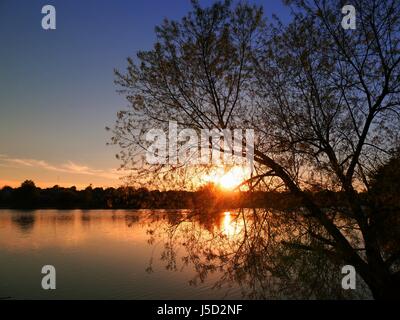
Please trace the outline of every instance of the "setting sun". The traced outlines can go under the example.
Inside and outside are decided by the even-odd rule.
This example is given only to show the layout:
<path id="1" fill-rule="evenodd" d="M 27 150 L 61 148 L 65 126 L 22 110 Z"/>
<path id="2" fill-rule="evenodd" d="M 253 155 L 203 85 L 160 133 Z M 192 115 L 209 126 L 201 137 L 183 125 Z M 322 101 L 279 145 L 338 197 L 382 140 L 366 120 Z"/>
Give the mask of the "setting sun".
<path id="1" fill-rule="evenodd" d="M 241 167 L 234 167 L 227 171 L 222 168 L 216 169 L 215 171 L 203 178 L 206 182 L 211 182 L 223 189 L 230 190 L 234 189 L 239 186 L 242 182 L 246 180 L 246 176 L 248 176 L 247 170 Z"/>

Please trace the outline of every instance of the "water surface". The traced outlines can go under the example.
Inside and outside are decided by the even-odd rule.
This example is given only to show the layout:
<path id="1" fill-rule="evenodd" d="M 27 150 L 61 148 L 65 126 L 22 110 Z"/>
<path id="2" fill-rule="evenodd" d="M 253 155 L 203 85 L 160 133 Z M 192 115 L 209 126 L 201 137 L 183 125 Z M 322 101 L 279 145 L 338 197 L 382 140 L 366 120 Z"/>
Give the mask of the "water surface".
<path id="1" fill-rule="evenodd" d="M 170 265 L 169 255 L 165 256 L 166 242 L 162 235 L 168 221 L 183 212 L 136 210 L 40 210 L 32 211 L 0 210 L 0 298 L 9 297 L 16 299 L 206 299 L 241 298 L 240 289 L 234 284 L 220 288 L 212 288 L 219 276 L 218 271 L 210 272 L 204 282 L 198 280 L 195 269 L 181 263 L 180 255 L 184 253 L 184 244 L 175 249 L 177 265 Z M 56 268 L 57 290 L 42 290 L 41 285 L 42 276 L 41 269 L 45 265 L 52 265 Z M 224 215 L 215 227 L 228 235 L 235 231 L 235 226 Z M 156 226 L 160 232 L 156 237 L 153 226 Z"/>

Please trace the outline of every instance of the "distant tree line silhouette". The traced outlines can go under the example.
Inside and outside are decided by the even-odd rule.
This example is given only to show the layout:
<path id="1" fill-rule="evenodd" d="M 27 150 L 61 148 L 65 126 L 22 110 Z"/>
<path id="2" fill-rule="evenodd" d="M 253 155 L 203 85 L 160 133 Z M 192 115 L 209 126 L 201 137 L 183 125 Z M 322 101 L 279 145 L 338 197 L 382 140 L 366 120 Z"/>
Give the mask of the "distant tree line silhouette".
<path id="1" fill-rule="evenodd" d="M 264 191 L 242 192 L 223 191 L 211 184 L 206 185 L 196 191 L 169 191 L 149 190 L 145 188 L 122 187 L 116 188 L 102 188 L 89 186 L 83 190 L 79 190 L 75 187 L 66 188 L 56 185 L 50 188 L 38 188 L 32 180 L 25 180 L 18 189 L 6 186 L 0 190 L 0 208 L 21 209 L 120 209 L 183 209 L 204 208 L 217 210 L 244 207 L 251 207 L 285 209 L 295 208 L 301 205 L 299 199 L 285 192 Z M 328 206 L 336 205 L 343 201 L 341 192 L 320 191 L 311 193 L 318 201 Z"/>

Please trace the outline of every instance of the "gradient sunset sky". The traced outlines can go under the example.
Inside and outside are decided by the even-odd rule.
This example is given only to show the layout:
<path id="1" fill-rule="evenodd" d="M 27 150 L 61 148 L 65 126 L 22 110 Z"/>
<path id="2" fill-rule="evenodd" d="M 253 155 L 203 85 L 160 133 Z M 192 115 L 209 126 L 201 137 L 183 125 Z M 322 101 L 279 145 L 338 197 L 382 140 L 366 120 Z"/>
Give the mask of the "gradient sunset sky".
<path id="1" fill-rule="evenodd" d="M 162 22 L 163 18 L 179 19 L 191 9 L 190 0 L 48 0 L 44 1 L 30 0 L 0 0 L 0 187 L 5 185 L 18 186 L 23 180 L 32 179 L 38 186 L 47 187 L 55 185 L 84 187 L 90 184 L 97 186 L 116 186 L 120 184 L 118 168 L 120 164 L 115 158 L 116 149 L 105 144 L 111 136 L 104 128 L 113 125 L 117 111 L 126 108 L 127 102 L 115 92 L 113 68 L 124 70 L 127 56 L 135 56 L 137 51 L 151 48 L 155 40 L 154 27 Z M 48 31 L 41 29 L 41 8 L 47 4 L 55 5 L 57 16 L 57 29 Z M 253 0 L 248 2 L 263 5 L 267 16 L 275 13 L 285 20 L 289 13 L 280 0 Z M 214 1 L 202 0 L 201 5 L 209 5 Z"/>

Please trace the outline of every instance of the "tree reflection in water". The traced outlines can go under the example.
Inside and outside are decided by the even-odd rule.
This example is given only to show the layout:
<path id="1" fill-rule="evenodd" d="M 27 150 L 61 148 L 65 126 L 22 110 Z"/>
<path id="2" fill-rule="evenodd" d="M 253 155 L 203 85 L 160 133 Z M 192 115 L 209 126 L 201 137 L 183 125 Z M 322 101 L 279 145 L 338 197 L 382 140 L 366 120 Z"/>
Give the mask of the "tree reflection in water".
<path id="1" fill-rule="evenodd" d="M 26 212 L 19 213 L 12 217 L 12 222 L 16 224 L 19 228 L 21 232 L 25 233 L 29 233 L 33 228 L 35 223 L 35 217 L 34 212 L 30 211 L 26 211 Z"/>
<path id="2" fill-rule="evenodd" d="M 341 286 L 342 275 L 341 269 L 346 263 L 335 254 L 323 229 L 310 218 L 303 218 L 294 212 L 285 212 L 262 209 L 239 209 L 234 211 L 224 212 L 187 211 L 169 212 L 164 214 L 152 213 L 146 223 L 150 245 L 160 241 L 164 245 L 161 257 L 167 269 L 176 271 L 185 268 L 194 268 L 196 276 L 190 281 L 190 285 L 197 285 L 204 282 L 209 275 L 218 273 L 218 279 L 213 286 L 217 288 L 239 285 L 244 298 L 258 299 L 335 299 L 370 298 L 370 293 L 362 279 L 357 278 L 357 290 L 343 290 Z M 343 223 L 342 229 L 356 247 L 359 238 L 358 231 L 350 223 Z M 152 259 L 148 270 L 152 272 Z M 332 219 L 341 219 L 335 216 L 332 212 Z"/>

